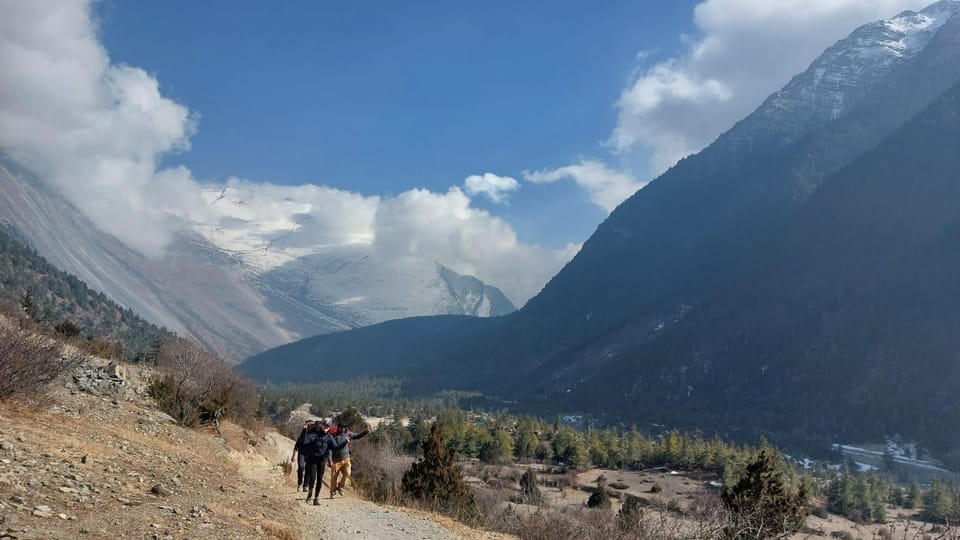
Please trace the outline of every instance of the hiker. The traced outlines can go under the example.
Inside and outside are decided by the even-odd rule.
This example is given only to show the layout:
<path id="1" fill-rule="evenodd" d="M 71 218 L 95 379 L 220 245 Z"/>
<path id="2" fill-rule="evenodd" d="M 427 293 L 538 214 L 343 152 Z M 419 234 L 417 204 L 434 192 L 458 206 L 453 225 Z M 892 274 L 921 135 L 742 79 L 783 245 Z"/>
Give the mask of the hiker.
<path id="1" fill-rule="evenodd" d="M 306 490 L 305 474 L 306 468 L 306 456 L 303 450 L 303 444 L 304 438 L 310 427 L 314 423 L 308 419 L 304 424 L 296 440 L 291 458 L 291 462 L 297 461 L 297 489 L 298 493 L 302 489 Z"/>
<path id="2" fill-rule="evenodd" d="M 305 481 L 307 495 L 305 501 L 309 503 L 312 497 L 314 505 L 319 505 L 318 499 L 322 486 L 322 480 L 324 472 L 324 467 L 330 456 L 330 442 L 327 432 L 329 425 L 326 421 L 318 421 L 313 424 L 304 437 L 303 451 L 306 456 L 306 474 Z"/>
<path id="3" fill-rule="evenodd" d="M 350 440 L 358 440 L 370 433 L 368 428 L 358 433 L 353 433 L 343 424 L 339 424 L 330 428 L 327 435 L 330 452 L 329 465 L 332 471 L 329 486 L 331 499 L 336 495 L 344 496 L 343 489 L 352 472 L 350 453 Z"/>

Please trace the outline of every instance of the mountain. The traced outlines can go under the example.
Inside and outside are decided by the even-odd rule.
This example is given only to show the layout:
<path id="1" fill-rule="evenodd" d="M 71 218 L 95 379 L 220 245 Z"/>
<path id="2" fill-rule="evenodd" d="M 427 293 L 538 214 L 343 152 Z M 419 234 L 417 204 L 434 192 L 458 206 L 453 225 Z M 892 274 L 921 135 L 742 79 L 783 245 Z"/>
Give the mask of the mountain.
<path id="1" fill-rule="evenodd" d="M 361 326 L 401 317 L 442 314 L 493 316 L 514 311 L 514 306 L 499 290 L 468 276 L 461 276 L 435 262 L 423 259 L 380 260 L 362 246 L 285 249 L 279 241 L 264 245 L 250 238 L 241 220 L 234 220 L 232 230 L 197 227 L 180 232 L 164 257 L 148 258 L 101 232 L 67 200 L 9 160 L 0 160 L 0 221 L 11 225 L 33 248 L 58 268 L 69 272 L 150 321 L 197 340 L 225 356 L 237 359 L 310 335 Z M 218 204 L 246 202 L 227 194 Z M 228 190 L 210 190 L 214 195 Z"/>
<path id="2" fill-rule="evenodd" d="M 25 299 L 30 297 L 34 312 L 30 316 L 54 327 L 69 323 L 75 326 L 78 337 L 121 342 L 129 359 L 145 352 L 157 341 L 172 336 L 168 331 L 148 323 L 129 310 L 118 305 L 101 293 L 93 290 L 77 278 L 59 270 L 18 239 L 15 232 L 0 228 L 0 299 L 5 304 L 4 309 L 20 310 Z"/>
<path id="3" fill-rule="evenodd" d="M 960 339 L 949 329 L 955 318 L 945 307 L 959 299 L 951 272 L 956 250 L 954 229 L 960 218 L 956 200 L 957 84 L 960 74 L 960 2 L 952 0 L 861 27 L 828 50 L 755 111 L 698 154 L 685 159 L 619 206 L 588 240 L 578 255 L 525 307 L 495 326 L 466 323 L 456 344 L 440 340 L 427 323 L 386 322 L 377 332 L 404 337 L 403 348 L 386 339 L 379 347 L 395 360 L 387 372 L 407 374 L 411 391 L 428 392 L 446 388 L 472 389 L 523 402 L 539 411 L 581 411 L 624 422 L 655 422 L 720 430 L 746 438 L 765 432 L 793 445 L 833 443 L 837 437 L 876 438 L 897 433 L 918 438 L 942 451 L 960 447 L 960 438 L 946 426 L 960 419 L 960 401 L 954 395 Z M 368 333 L 353 332 L 306 341 L 315 352 L 301 362 L 327 365 L 349 357 L 355 371 L 367 373 Z"/>

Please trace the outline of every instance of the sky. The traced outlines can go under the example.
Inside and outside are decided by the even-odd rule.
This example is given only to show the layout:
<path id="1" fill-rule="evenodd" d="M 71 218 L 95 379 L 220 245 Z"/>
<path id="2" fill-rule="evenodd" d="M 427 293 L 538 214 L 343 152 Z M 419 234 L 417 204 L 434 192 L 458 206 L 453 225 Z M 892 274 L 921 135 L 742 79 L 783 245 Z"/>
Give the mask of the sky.
<path id="1" fill-rule="evenodd" d="M 148 256 L 160 257 L 178 229 L 195 226 L 240 228 L 264 241 L 294 229 L 300 246 L 366 244 L 385 257 L 424 256 L 500 287 L 519 305 L 534 294 L 568 261 L 611 210 L 682 157 L 703 148 L 856 26 L 927 4 L 917 0 L 745 0 L 457 2 L 319 2 L 52 0 L 42 2 L 0 1 L 0 151 L 64 194 L 100 228 Z M 213 208 L 203 189 L 227 185 L 255 195 L 240 217 Z"/>

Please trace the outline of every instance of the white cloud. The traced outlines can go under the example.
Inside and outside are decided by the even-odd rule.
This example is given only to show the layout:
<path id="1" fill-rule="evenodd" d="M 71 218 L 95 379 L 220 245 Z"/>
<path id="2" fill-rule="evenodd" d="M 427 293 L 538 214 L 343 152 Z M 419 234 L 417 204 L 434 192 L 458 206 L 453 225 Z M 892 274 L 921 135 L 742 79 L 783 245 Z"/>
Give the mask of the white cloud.
<path id="1" fill-rule="evenodd" d="M 490 173 L 486 173 L 482 175 L 472 175 L 466 178 L 464 182 L 464 188 L 469 195 L 474 196 L 481 194 L 487 197 L 493 202 L 498 204 L 507 202 L 509 196 L 509 192 L 519 189 L 520 185 L 514 178 L 510 177 L 500 176 Z"/>
<path id="2" fill-rule="evenodd" d="M 0 76 L 4 82 L 0 87 L 0 148 L 60 190 L 99 226 L 128 244 L 152 255 L 162 252 L 175 226 L 166 213 L 173 207 L 179 215 L 190 215 L 203 208 L 196 204 L 197 186 L 183 169 L 157 171 L 156 160 L 163 154 L 188 149 L 196 120 L 186 108 L 162 96 L 157 81 L 140 68 L 111 64 L 104 48 L 99 44 L 87 1 L 25 2 L 3 0 L 0 4 Z"/>
<path id="3" fill-rule="evenodd" d="M 618 122 L 608 141 L 616 153 L 638 152 L 648 156 L 646 170 L 636 172 L 649 178 L 661 173 L 686 155 L 701 149 L 759 105 L 766 96 L 783 86 L 794 75 L 804 70 L 817 55 L 860 25 L 893 15 L 903 10 L 921 8 L 931 0 L 704 0 L 694 9 L 695 37 L 686 39 L 688 45 L 684 53 L 640 70 L 628 83 L 617 102 Z"/>
<path id="4" fill-rule="evenodd" d="M 395 257 L 415 255 L 432 257 L 459 273 L 473 275 L 484 281 L 501 287 L 511 299 L 522 304 L 533 295 L 579 250 L 579 246 L 572 245 L 560 250 L 550 250 L 520 242 L 509 224 L 485 211 L 471 207 L 469 197 L 456 186 L 443 195 L 421 189 L 414 189 L 382 202 L 378 208 L 374 222 L 375 238 L 373 245 L 378 253 Z"/>
<path id="5" fill-rule="evenodd" d="M 198 182 L 186 167 L 159 168 L 158 162 L 165 154 L 187 151 L 199 117 L 183 106 L 163 96 L 157 79 L 138 67 L 111 64 L 108 53 L 99 42 L 89 0 L 53 0 L 42 2 L 0 1 L 0 150 L 62 193 L 101 229 L 149 256 L 162 256 L 178 227 L 194 226 L 240 247 L 267 246 L 277 241 L 292 250 L 365 243 L 389 257 L 422 256 L 502 288 L 515 302 L 524 303 L 577 252 L 578 245 L 554 251 L 519 241 L 513 228 L 503 220 L 470 206 L 470 199 L 457 187 L 442 195 L 415 188 L 389 200 L 317 185 L 285 186 L 232 178 L 222 184 Z M 515 179 L 488 174 L 467 178 L 464 189 L 502 203 L 519 185 Z"/>
<path id="6" fill-rule="evenodd" d="M 553 169 L 537 171 L 524 171 L 524 178 L 528 181 L 535 183 L 550 183 L 565 179 L 572 179 L 583 189 L 587 192 L 591 202 L 609 212 L 639 189 L 644 186 L 646 182 L 640 182 L 628 173 L 612 169 L 599 161 L 591 160 L 581 160 L 580 163 Z"/>

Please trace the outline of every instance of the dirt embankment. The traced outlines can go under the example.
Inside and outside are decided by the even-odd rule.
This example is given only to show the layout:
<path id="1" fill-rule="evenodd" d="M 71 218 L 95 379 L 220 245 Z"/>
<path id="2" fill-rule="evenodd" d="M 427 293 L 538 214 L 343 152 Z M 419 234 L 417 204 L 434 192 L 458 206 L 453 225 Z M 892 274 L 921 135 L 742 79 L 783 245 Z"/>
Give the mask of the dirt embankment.
<path id="1" fill-rule="evenodd" d="M 219 436 L 211 430 L 197 431 L 177 427 L 168 416 L 156 410 L 144 393 L 145 375 L 129 365 L 119 369 L 100 362 L 57 384 L 43 404 L 0 403 L 0 539 L 225 539 L 267 538 L 296 539 L 416 538 L 420 539 L 497 538 L 441 518 L 404 509 L 384 508 L 355 498 L 348 487 L 347 497 L 321 500 L 321 506 L 306 505 L 294 488 L 295 479 L 284 477 L 278 464 L 289 459 L 293 442 L 272 431 L 254 433 L 224 422 Z"/>

